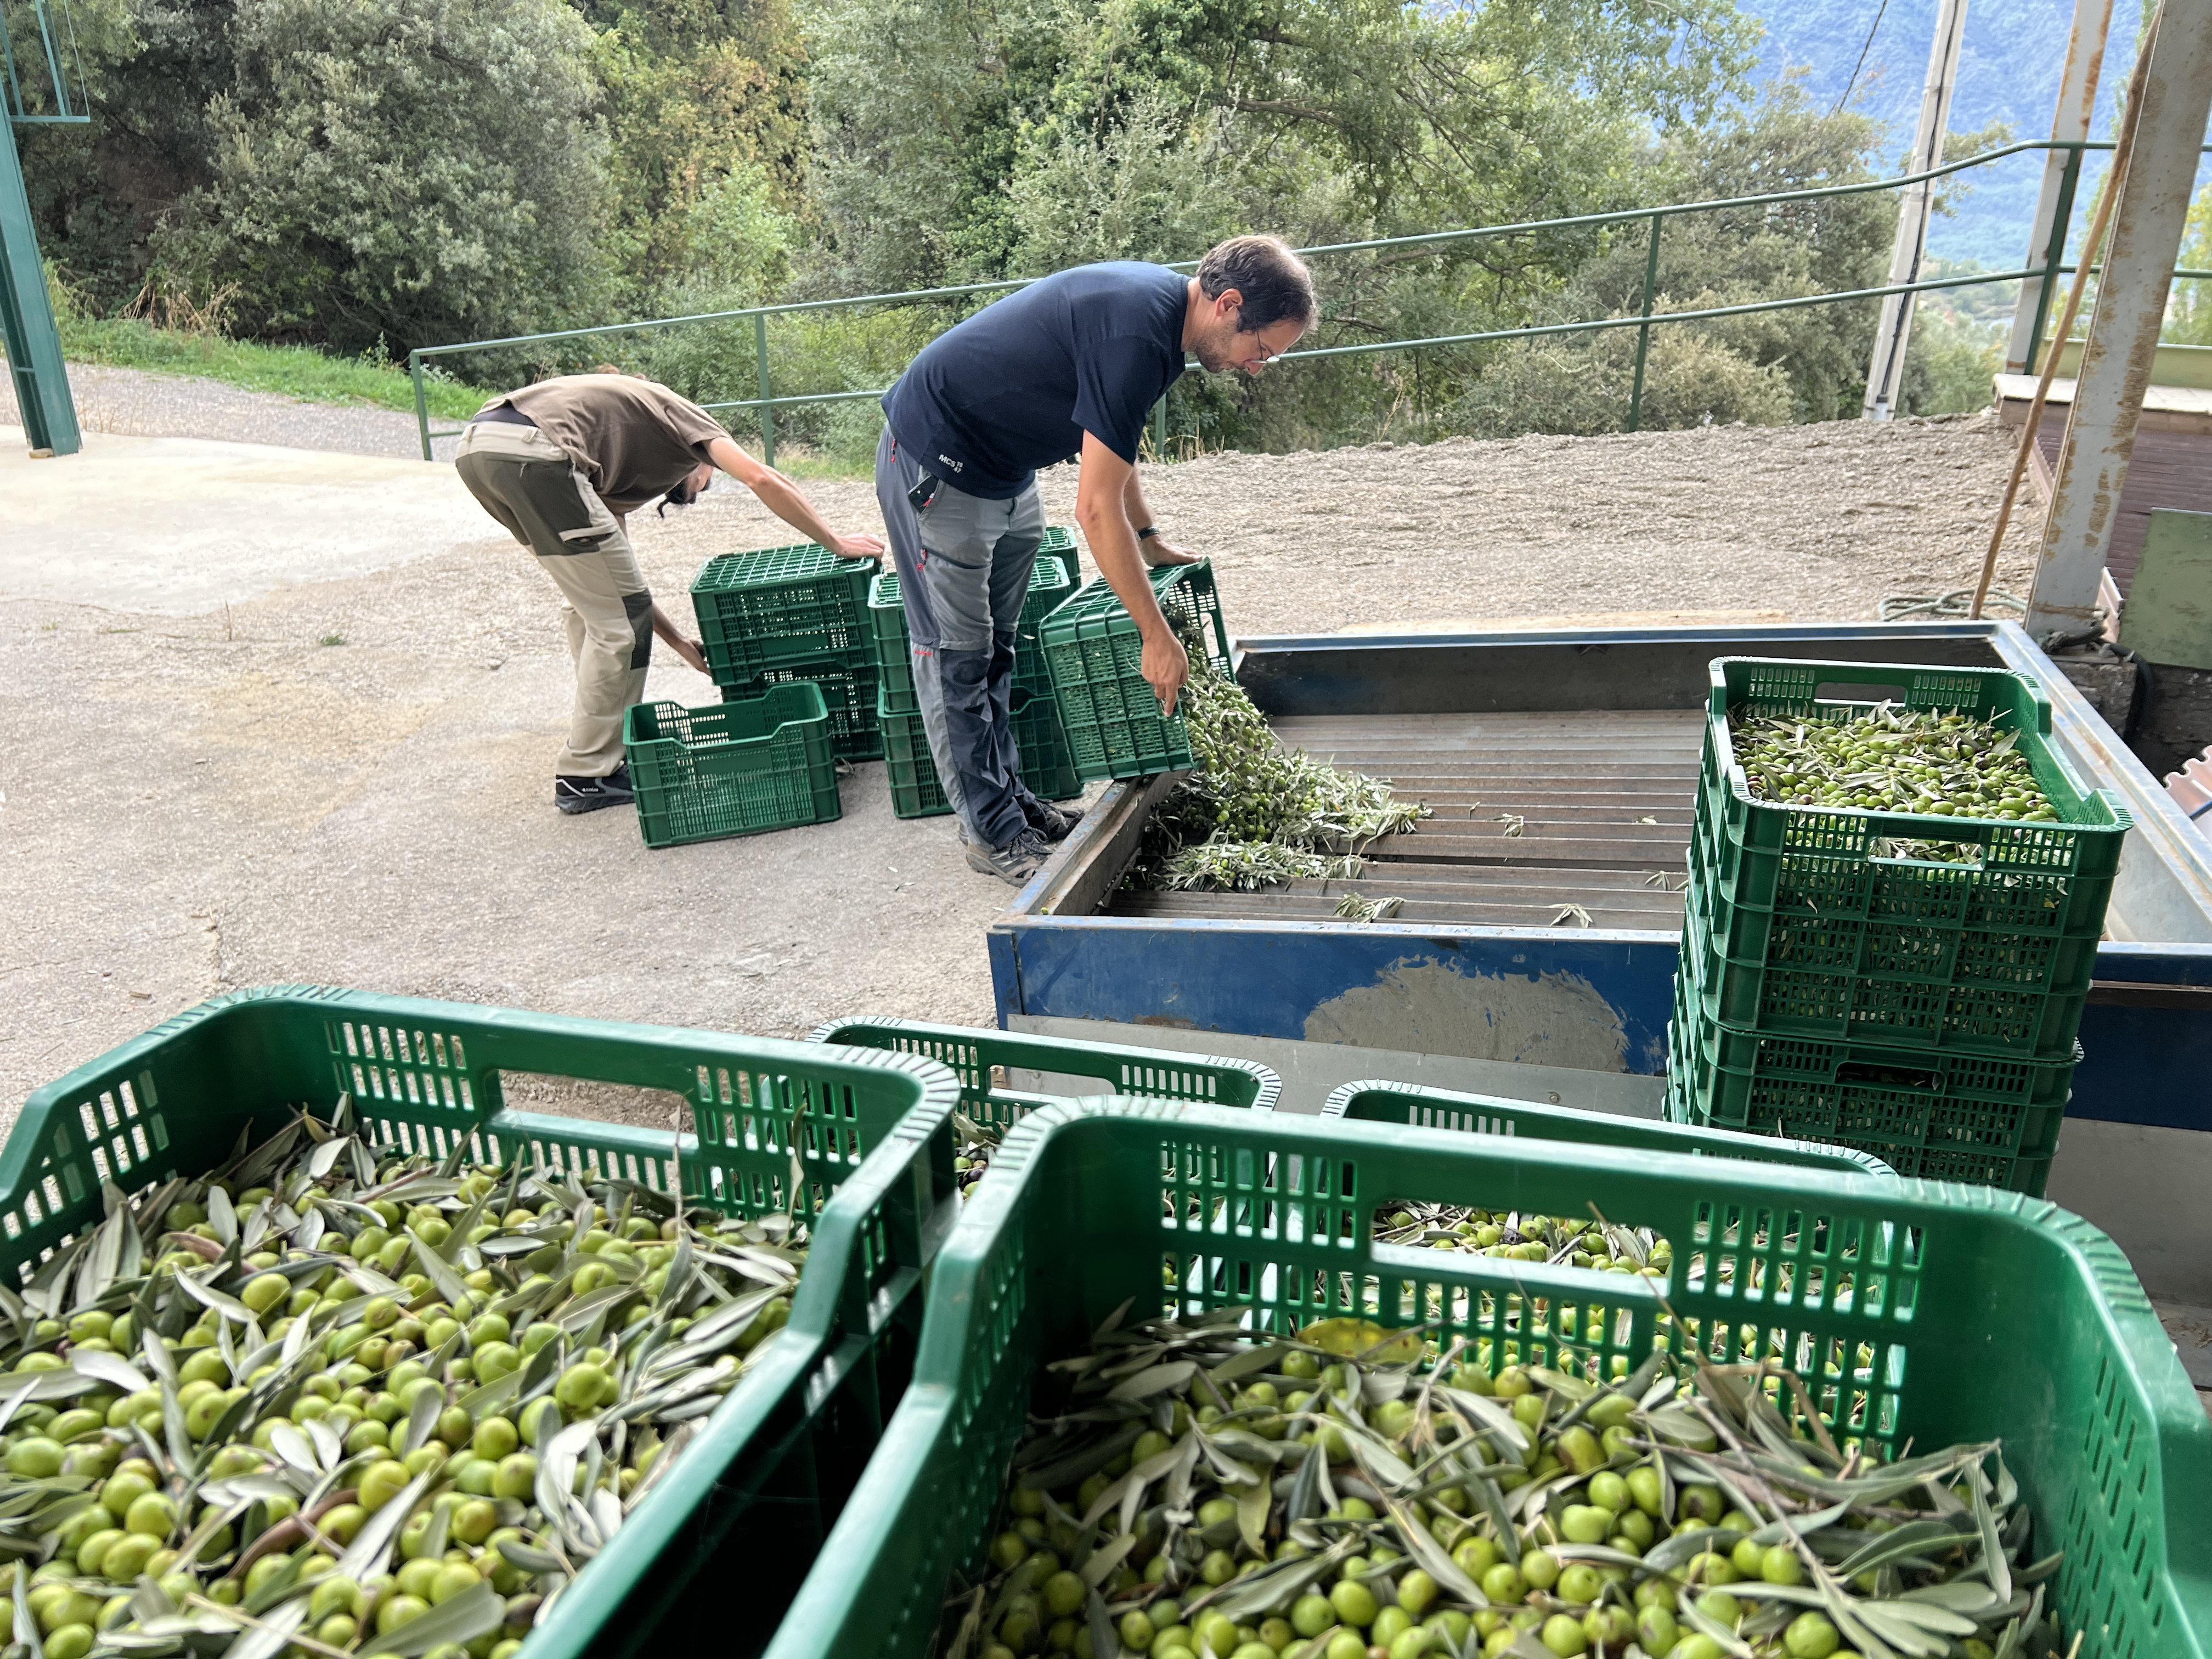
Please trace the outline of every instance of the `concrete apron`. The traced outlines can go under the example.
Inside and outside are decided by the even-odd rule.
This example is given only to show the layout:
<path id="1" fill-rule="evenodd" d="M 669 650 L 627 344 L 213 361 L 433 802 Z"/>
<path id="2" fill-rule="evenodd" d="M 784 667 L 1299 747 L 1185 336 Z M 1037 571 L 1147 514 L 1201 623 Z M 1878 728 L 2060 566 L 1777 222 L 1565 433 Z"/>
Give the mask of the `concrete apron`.
<path id="1" fill-rule="evenodd" d="M 2046 1196 L 2103 1230 L 2124 1249 L 2157 1305 L 2198 1389 L 2212 1391 L 2212 1208 L 2202 1201 L 2212 1187 L 2212 1134 L 2149 1126 L 2076 1119 L 2065 1124 Z M 1317 1115 L 1331 1091 L 1346 1083 L 1380 1079 L 1655 1120 L 1662 1116 L 1663 1078 L 1121 1023 L 1017 1015 L 1012 1027 L 1037 1035 L 1218 1054 L 1261 1061 L 1282 1076 L 1281 1109 Z M 1100 1092 L 1097 1081 L 1015 1073 L 1012 1087 L 1069 1094 Z"/>
<path id="2" fill-rule="evenodd" d="M 140 438 L 88 432 L 81 454 L 37 460 L 27 456 L 21 428 L 0 424 L 0 594 L 184 617 L 264 595 L 287 584 L 354 577 L 485 537 L 488 522 L 449 465 L 184 438 Z"/>

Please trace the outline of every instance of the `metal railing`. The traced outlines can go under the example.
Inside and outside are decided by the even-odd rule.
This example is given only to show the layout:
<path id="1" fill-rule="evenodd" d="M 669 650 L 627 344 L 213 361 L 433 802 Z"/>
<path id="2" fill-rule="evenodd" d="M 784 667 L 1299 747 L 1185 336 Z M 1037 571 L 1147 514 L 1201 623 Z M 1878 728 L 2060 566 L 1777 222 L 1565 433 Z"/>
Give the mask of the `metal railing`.
<path id="1" fill-rule="evenodd" d="M 2040 283 L 2031 351 L 2039 351 L 2057 278 L 2075 270 L 2063 260 L 2086 153 L 2112 149 L 2112 142 L 2041 140 L 2018 143 L 1923 172 L 1877 180 L 1300 248 L 1305 258 L 1388 250 L 1436 250 L 1480 240 L 1647 222 L 1648 249 L 1637 315 L 1304 349 L 1283 354 L 1282 362 L 1480 344 L 1515 339 L 1635 328 L 1638 332 L 1626 430 L 1639 430 L 1650 331 L 1655 326 L 1882 298 L 1887 295 L 2028 281 Z M 2018 270 L 1938 277 L 1910 283 L 1680 311 L 1654 311 L 1661 238 L 1668 218 L 1698 213 L 1779 205 L 1893 190 L 1987 166 L 2015 155 L 2056 149 L 2069 152 L 2051 233 L 2042 264 Z M 777 395 L 773 389 L 766 329 L 770 317 L 875 306 L 925 303 L 1013 290 L 1040 279 L 1020 278 L 823 300 L 781 302 L 720 312 L 599 325 L 416 349 L 408 355 L 424 459 L 432 459 L 433 439 L 456 435 L 459 428 L 434 433 L 429 419 L 424 363 L 433 358 L 653 331 L 752 322 L 759 396 L 704 403 L 709 412 L 752 412 L 757 417 L 766 463 L 775 465 L 777 408 L 880 398 L 889 388 Z M 1164 450 L 1164 400 L 1153 410 L 1155 450 Z M 2212 279 L 2212 270 L 2179 270 L 2175 278 Z M 1167 269 L 1193 270 L 1198 260 L 1171 262 Z"/>

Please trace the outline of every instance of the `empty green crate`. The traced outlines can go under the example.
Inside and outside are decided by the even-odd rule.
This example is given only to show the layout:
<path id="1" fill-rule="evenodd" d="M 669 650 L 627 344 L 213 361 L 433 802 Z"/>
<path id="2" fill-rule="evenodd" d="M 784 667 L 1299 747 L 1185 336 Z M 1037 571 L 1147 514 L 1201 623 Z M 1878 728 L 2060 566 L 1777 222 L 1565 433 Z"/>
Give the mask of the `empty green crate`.
<path id="1" fill-rule="evenodd" d="M 1721 1130 L 1680 1127 L 1613 1114 L 1468 1094 L 1386 1080 L 1348 1082 L 1331 1093 L 1322 1109 L 1323 1117 L 1474 1133 L 1525 1137 L 1614 1147 L 1735 1158 L 1879 1175 L 1894 1173 L 1883 1161 L 1856 1149 Z"/>
<path id="2" fill-rule="evenodd" d="M 1039 550 L 1039 558 L 1054 558 L 1060 562 L 1066 579 L 1066 587 L 1071 592 L 1081 585 L 1080 562 L 1076 537 L 1073 527 L 1066 526 L 1048 526 Z"/>
<path id="3" fill-rule="evenodd" d="M 893 570 L 875 577 L 870 586 L 868 603 L 875 659 L 879 673 L 879 708 L 882 713 L 907 715 L 919 712 L 912 673 L 910 646 L 897 574 Z"/>
<path id="4" fill-rule="evenodd" d="M 636 799 L 638 826 L 646 844 L 655 848 L 836 819 L 842 815 L 828 714 L 818 689 L 810 683 L 771 686 L 762 695 L 694 710 L 670 702 L 634 704 L 625 714 L 624 744 Z"/>
<path id="5" fill-rule="evenodd" d="M 868 601 L 873 648 L 891 713 L 913 713 L 918 708 L 912 676 L 911 647 L 897 573 L 887 572 L 872 582 Z M 1058 562 L 1041 556 L 1033 566 L 1017 635 L 1013 681 L 1018 690 L 1051 692 L 1051 679 L 1036 639 L 1042 618 L 1058 608 L 1071 590 Z"/>
<path id="6" fill-rule="evenodd" d="M 842 558 L 817 544 L 803 544 L 718 556 L 705 562 L 692 584 L 691 596 L 709 665 L 719 684 L 729 686 L 755 682 L 769 669 L 868 654 L 871 645 L 866 593 L 877 562 Z"/>
<path id="7" fill-rule="evenodd" d="M 2077 1054 L 2061 1063 L 1738 1032 L 1698 1017 L 1694 976 L 1679 975 L 1668 1064 L 1680 1076 L 1680 1121 L 1693 1125 L 1843 1145 L 1870 1152 L 1900 1174 L 2004 1186 L 2040 1195 L 2057 1147 Z"/>
<path id="8" fill-rule="evenodd" d="M 304 1106 L 324 1116 L 346 1095 L 369 1135 L 405 1152 L 532 1163 L 591 1182 L 616 1177 L 738 1216 L 798 1209 L 815 1231 L 788 1324 L 710 1416 L 664 1480 L 535 1626 L 521 1651 L 531 1659 L 615 1659 L 663 1651 L 757 1653 L 851 1493 L 914 1370 L 927 1270 L 951 1218 L 954 1078 L 921 1057 L 303 987 L 276 987 L 230 994 L 183 1013 L 32 1095 L 0 1152 L 0 1270 L 19 1289 L 51 1252 L 82 1237 L 103 1216 L 103 1182 L 133 1196 L 175 1175 L 195 1176 L 226 1163 L 242 1130 L 264 1139 Z M 682 1133 L 513 1109 L 506 1097 L 550 1078 L 664 1091 L 689 1127 Z M 729 1583 L 739 1577 L 756 1618 L 729 1623 Z"/>
<path id="9" fill-rule="evenodd" d="M 850 762 L 880 759 L 883 753 L 883 741 L 877 717 L 878 670 L 872 659 L 853 662 L 840 659 L 769 670 L 757 681 L 745 685 L 722 689 L 726 702 L 757 696 L 775 685 L 805 683 L 817 687 L 827 708 L 830 746 L 836 759 Z"/>
<path id="10" fill-rule="evenodd" d="M 943 815 L 951 812 L 928 745 L 921 715 L 890 712 L 882 693 L 878 693 L 878 720 L 884 743 L 884 757 L 895 816 L 904 818 Z"/>
<path id="11" fill-rule="evenodd" d="M 2127 1260 L 2104 1234 L 2053 1206 L 2008 1194 L 1765 1163 L 1401 1128 L 1158 1102 L 1044 1107 L 1012 1130 L 938 1260 L 916 1378 L 769 1650 L 772 1659 L 924 1659 L 957 1589 L 982 1580 L 1012 1452 L 1039 1402 L 1045 1364 L 1088 1350 L 1092 1332 L 1127 1303 L 1127 1319 L 1234 1308 L 1255 1333 L 1290 1333 L 1321 1317 L 1362 1316 L 1477 1351 L 1589 1375 L 1632 1370 L 1667 1335 L 1720 1364 L 1847 1355 L 1811 1383 L 1837 1437 L 1880 1459 L 1997 1437 L 2034 1522 L 2033 1554 L 2060 1557 L 2047 1594 L 2069 1632 L 2087 1630 L 2098 1659 L 2204 1659 L 2212 1639 L 2212 1425 Z M 1663 1285 L 1631 1275 L 1393 1246 L 1371 1237 L 1377 1208 L 1407 1200 L 1460 1203 L 1474 1192 L 1524 1212 L 1605 1216 L 1685 1242 Z M 1740 1285 L 1754 1265 L 1775 1274 L 1788 1263 L 1797 1291 L 1747 1302 Z M 1594 1342 L 1552 1334 L 1597 1328 Z"/>
<path id="12" fill-rule="evenodd" d="M 1080 795 L 1084 785 L 1074 767 L 1055 698 L 1050 692 L 1025 691 L 1018 688 L 1012 694 L 1012 724 L 1018 751 L 1020 778 L 1033 794 L 1044 800 L 1060 800 Z"/>
<path id="13" fill-rule="evenodd" d="M 1279 1097 L 1280 1081 L 1274 1071 L 1259 1062 L 999 1030 L 892 1019 L 860 1018 L 826 1024 L 813 1033 L 811 1041 L 912 1054 L 942 1063 L 960 1080 L 960 1109 L 977 1123 L 1006 1129 L 1031 1110 L 1079 1092 L 1185 1101 L 1271 1111 Z M 1035 1079 L 1037 1089 L 1016 1089 L 1012 1080 L 1017 1072 Z M 1081 1080 L 1103 1083 L 1105 1091 L 1079 1091 L 1068 1086 Z"/>
<path id="14" fill-rule="evenodd" d="M 1041 638 L 1076 775 L 1083 780 L 1143 776 L 1194 765 L 1183 713 L 1165 714 L 1141 672 L 1142 640 L 1125 606 L 1102 578 L 1088 584 L 1044 620 Z M 1224 675 L 1231 672 L 1228 641 L 1209 563 L 1157 568 L 1147 573 L 1163 611 L 1181 637 L 1202 643 L 1192 654 L 1206 656 Z"/>
<path id="15" fill-rule="evenodd" d="M 2030 678 L 2008 671 L 1722 659 L 1716 661 L 1692 846 L 1693 933 L 1711 1018 L 1739 1029 L 2063 1060 L 2072 1048 L 2130 815 L 2109 792 L 2086 790 L 2048 741 L 2049 701 Z M 1817 720 L 1850 719 L 1883 696 L 1914 709 L 1960 709 L 2013 731 L 2062 821 L 2038 823 L 1778 805 L 1753 799 L 1735 756 L 1727 715 L 1746 712 Z M 1981 848 L 1981 862 L 1971 866 L 1875 856 L 1881 838 L 1956 841 Z"/>
<path id="16" fill-rule="evenodd" d="M 887 697 L 879 693 L 878 715 L 895 815 L 903 817 L 933 816 L 951 811 L 919 714 L 902 714 L 890 711 Z M 1019 777 L 1033 795 L 1049 801 L 1080 795 L 1082 787 L 1067 762 L 1051 699 L 1015 690 L 1012 719 L 1019 756 Z"/>

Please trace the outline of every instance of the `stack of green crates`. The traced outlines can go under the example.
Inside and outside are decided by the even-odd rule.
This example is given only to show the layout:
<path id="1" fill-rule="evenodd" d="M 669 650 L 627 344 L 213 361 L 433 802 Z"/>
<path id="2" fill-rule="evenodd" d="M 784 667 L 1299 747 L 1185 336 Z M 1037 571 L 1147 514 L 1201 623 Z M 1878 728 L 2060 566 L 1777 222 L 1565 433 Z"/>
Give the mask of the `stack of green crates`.
<path id="1" fill-rule="evenodd" d="M 2129 815 L 2108 792 L 2086 790 L 2050 743 L 2050 702 L 2033 680 L 2012 671 L 1725 659 L 1714 662 L 1670 1048 L 1668 1112 L 1678 1121 L 1837 1143 L 1869 1152 L 1901 1173 L 2042 1194 L 2079 1054 L 2075 1041 Z M 1778 804 L 1754 799 L 1735 757 L 1728 720 L 1732 712 L 1832 721 L 1860 718 L 1883 700 L 1912 709 L 1960 710 L 2011 731 L 2060 817 L 2057 823 L 1950 817 Z M 1882 842 L 1940 839 L 1978 849 L 1972 862 L 1936 862 L 1883 855 Z"/>
<path id="2" fill-rule="evenodd" d="M 867 605 L 880 687 L 877 711 L 896 816 L 931 816 L 950 811 L 924 736 L 912 677 L 911 647 L 896 572 L 884 572 L 871 582 Z M 1080 794 L 1083 782 L 1076 775 L 1036 636 L 1042 620 L 1062 603 L 1069 588 L 1062 559 L 1041 555 L 1032 570 L 1018 638 L 1012 713 L 1023 781 L 1040 799 L 1058 800 Z M 1062 526 L 1048 531 L 1067 538 L 1066 558 L 1073 559 L 1073 539 Z"/>
<path id="3" fill-rule="evenodd" d="M 757 697 L 776 684 L 805 682 L 818 686 L 828 711 L 832 746 L 837 759 L 854 761 L 879 758 L 883 749 L 875 714 L 878 674 L 867 602 L 875 561 L 843 559 L 815 544 L 717 556 L 702 567 L 690 592 L 711 672 L 726 702 Z"/>
<path id="4" fill-rule="evenodd" d="M 1134 777 L 1190 768 L 1194 763 L 1183 714 L 1165 714 L 1141 671 L 1143 645 L 1135 622 L 1106 581 L 1097 578 L 1045 618 L 1039 635 L 1078 776 L 1085 780 Z M 1147 573 L 1162 610 L 1194 660 L 1203 655 L 1224 678 L 1231 674 L 1228 638 L 1209 561 L 1157 568 Z"/>
<path id="5" fill-rule="evenodd" d="M 938 816 L 951 811 L 919 714 L 900 714 L 889 708 L 886 692 L 878 691 L 878 717 L 895 816 L 904 817 Z M 1012 722 L 1020 759 L 1018 776 L 1032 794 L 1047 800 L 1066 799 L 1082 793 L 1060 735 L 1057 712 L 1049 696 L 1016 690 L 1013 694 Z"/>

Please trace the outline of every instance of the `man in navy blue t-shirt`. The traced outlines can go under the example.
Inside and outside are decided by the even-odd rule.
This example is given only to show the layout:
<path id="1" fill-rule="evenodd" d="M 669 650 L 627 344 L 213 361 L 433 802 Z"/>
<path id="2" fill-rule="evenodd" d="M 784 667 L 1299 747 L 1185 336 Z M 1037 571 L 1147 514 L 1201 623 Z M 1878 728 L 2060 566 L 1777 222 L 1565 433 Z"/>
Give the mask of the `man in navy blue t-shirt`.
<path id="1" fill-rule="evenodd" d="M 1158 532 L 1135 471 L 1140 435 L 1149 412 L 1194 355 L 1208 371 L 1256 373 L 1297 341 L 1317 312 L 1310 272 L 1278 238 L 1245 235 L 1214 247 L 1189 279 L 1160 266 L 1124 261 L 1068 269 L 998 301 L 931 343 L 883 399 L 887 424 L 878 451 L 875 476 L 908 619 L 918 702 L 942 787 L 958 816 L 970 866 L 1023 885 L 1076 822 L 1022 787 L 1009 714 L 1016 629 L 1044 526 L 1036 469 L 1079 457 L 1077 518 L 1101 573 L 1135 619 L 1143 638 L 1142 673 L 1170 709 L 1189 674 L 1186 653 L 1158 609 L 1145 566 L 1194 561 Z"/>

